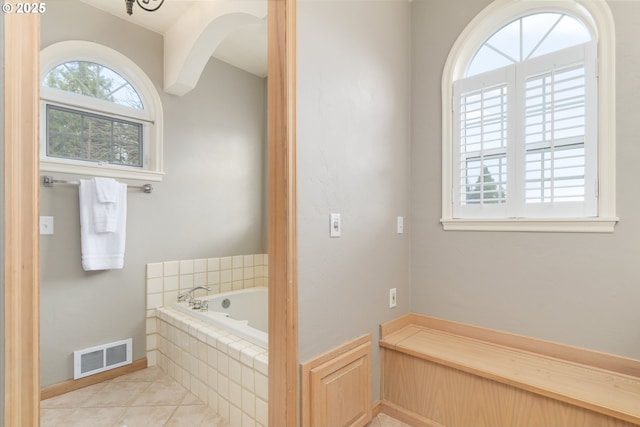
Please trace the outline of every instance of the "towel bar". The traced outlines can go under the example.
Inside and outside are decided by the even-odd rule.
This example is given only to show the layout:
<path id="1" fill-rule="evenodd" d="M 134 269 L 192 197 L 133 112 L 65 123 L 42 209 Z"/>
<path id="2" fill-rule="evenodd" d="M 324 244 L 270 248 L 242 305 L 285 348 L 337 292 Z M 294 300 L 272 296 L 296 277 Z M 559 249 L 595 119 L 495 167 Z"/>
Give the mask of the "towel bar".
<path id="1" fill-rule="evenodd" d="M 79 185 L 79 181 L 64 180 L 56 179 L 52 176 L 43 176 L 43 185 L 46 187 L 53 187 L 55 183 L 64 184 L 75 185 Z M 152 184 L 143 184 L 145 185 L 138 186 L 128 185 L 127 188 L 142 189 L 146 193 L 152 193 L 153 189 Z"/>

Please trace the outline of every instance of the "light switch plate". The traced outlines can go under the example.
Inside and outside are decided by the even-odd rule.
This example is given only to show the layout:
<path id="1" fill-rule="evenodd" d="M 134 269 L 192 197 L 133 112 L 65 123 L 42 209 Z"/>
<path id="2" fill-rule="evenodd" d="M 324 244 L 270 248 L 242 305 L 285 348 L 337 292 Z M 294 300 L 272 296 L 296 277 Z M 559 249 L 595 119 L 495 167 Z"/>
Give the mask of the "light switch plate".
<path id="1" fill-rule="evenodd" d="M 43 235 L 53 235 L 54 233 L 54 217 L 52 216 L 40 216 L 40 234 Z"/>
<path id="2" fill-rule="evenodd" d="M 340 237 L 341 233 L 341 223 L 340 214 L 338 213 L 331 213 L 330 216 L 330 237 Z"/>

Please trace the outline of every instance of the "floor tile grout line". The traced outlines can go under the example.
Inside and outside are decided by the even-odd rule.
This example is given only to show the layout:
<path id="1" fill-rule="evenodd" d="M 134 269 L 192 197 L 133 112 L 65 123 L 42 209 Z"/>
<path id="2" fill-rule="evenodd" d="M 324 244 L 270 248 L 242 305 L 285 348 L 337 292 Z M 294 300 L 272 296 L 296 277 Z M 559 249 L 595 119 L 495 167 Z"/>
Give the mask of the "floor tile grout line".
<path id="1" fill-rule="evenodd" d="M 171 421 L 173 417 L 178 411 L 179 405 L 177 405 L 172 412 L 165 422 L 164 422 L 162 427 L 168 426 Z"/>

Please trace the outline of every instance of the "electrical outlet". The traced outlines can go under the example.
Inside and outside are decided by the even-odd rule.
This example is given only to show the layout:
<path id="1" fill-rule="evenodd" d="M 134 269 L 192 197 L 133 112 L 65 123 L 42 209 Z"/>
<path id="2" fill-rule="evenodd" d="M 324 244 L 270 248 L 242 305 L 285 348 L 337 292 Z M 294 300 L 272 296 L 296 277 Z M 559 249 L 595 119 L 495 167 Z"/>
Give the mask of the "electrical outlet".
<path id="1" fill-rule="evenodd" d="M 391 288 L 389 291 L 389 308 L 393 308 L 397 306 L 397 293 L 396 288 Z"/>

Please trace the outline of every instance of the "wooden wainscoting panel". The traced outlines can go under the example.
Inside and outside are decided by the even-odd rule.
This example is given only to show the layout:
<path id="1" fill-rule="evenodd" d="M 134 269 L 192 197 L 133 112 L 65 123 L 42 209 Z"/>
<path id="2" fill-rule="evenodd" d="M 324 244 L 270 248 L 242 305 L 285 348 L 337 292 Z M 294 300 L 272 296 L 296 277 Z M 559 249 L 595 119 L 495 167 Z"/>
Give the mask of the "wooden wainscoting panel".
<path id="1" fill-rule="evenodd" d="M 302 368 L 303 390 L 302 401 L 303 427 L 358 427 L 365 426 L 372 418 L 371 338 L 368 334 L 303 364 Z"/>
<path id="2" fill-rule="evenodd" d="M 404 409 L 406 414 L 415 414 L 415 420 L 431 420 L 435 426 L 439 424 L 449 427 L 469 426 L 480 427 L 523 427 L 546 426 L 581 427 L 589 426 L 608 427 L 632 427 L 637 425 L 556 400 L 436 363 L 392 350 L 383 348 L 382 368 L 384 373 L 381 393 L 384 407 L 386 403 Z"/>

